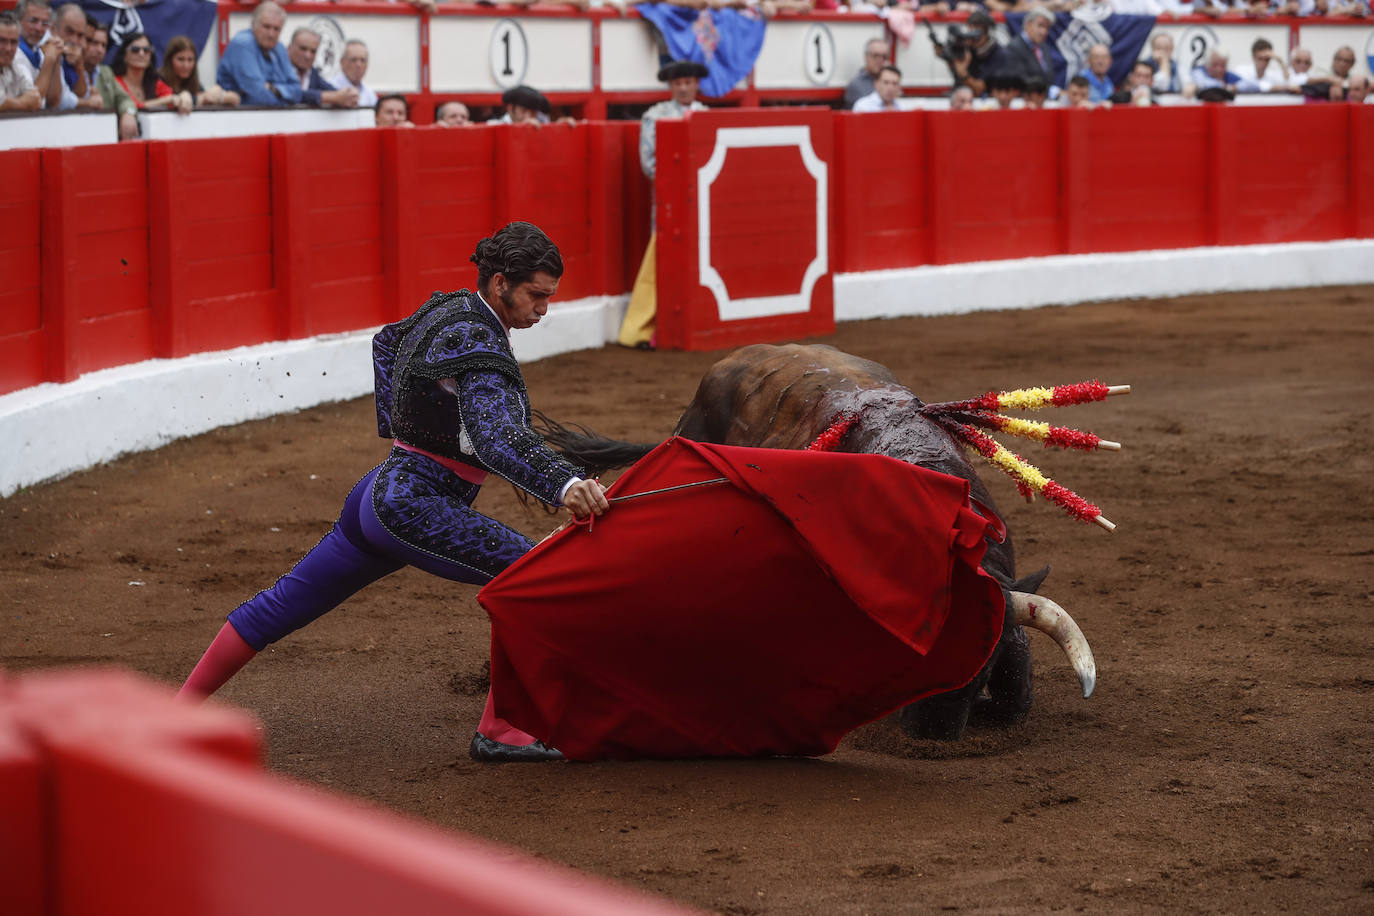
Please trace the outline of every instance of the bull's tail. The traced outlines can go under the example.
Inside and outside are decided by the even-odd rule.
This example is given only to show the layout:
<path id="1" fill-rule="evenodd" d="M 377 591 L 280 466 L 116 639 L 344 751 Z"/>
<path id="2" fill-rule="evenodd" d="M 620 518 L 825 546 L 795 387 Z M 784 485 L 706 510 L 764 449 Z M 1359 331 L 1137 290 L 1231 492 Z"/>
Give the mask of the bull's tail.
<path id="1" fill-rule="evenodd" d="M 533 414 L 533 427 L 553 449 L 594 476 L 612 469 L 630 465 L 652 451 L 658 444 L 638 444 L 607 438 L 578 424 L 566 426 L 535 410 Z"/>

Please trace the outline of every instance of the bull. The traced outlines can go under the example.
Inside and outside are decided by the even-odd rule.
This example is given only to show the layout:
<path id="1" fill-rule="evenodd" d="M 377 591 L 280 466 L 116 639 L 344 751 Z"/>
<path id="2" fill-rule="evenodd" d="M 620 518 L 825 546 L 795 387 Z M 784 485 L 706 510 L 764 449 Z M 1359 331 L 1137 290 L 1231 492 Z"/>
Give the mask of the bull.
<path id="1" fill-rule="evenodd" d="M 833 427 L 836 417 L 852 417 L 837 450 L 855 453 L 881 454 L 967 480 L 975 509 L 995 518 L 995 501 L 968 460 L 965 446 L 920 409 L 924 404 L 884 366 L 829 347 L 788 344 L 745 346 L 716 363 L 704 376 L 691 403 L 679 420 L 673 434 L 697 441 L 734 446 L 804 449 Z M 1006 612 L 1001 639 L 980 672 L 964 687 L 917 701 L 898 712 L 901 727 L 911 737 L 950 740 L 960 738 L 972 717 L 991 724 L 1013 725 L 1027 718 L 1033 701 L 1030 645 L 1024 626 L 1050 634 L 1065 652 L 1087 698 L 1095 685 L 1095 665 L 1089 646 L 1073 619 L 1057 603 L 1036 594 L 1050 568 L 1017 579 L 1013 541 L 1008 533 L 1000 542 L 990 539 L 981 566 L 1004 590 Z M 552 446 L 595 473 L 630 464 L 654 447 L 618 442 L 542 419 L 541 431 Z"/>

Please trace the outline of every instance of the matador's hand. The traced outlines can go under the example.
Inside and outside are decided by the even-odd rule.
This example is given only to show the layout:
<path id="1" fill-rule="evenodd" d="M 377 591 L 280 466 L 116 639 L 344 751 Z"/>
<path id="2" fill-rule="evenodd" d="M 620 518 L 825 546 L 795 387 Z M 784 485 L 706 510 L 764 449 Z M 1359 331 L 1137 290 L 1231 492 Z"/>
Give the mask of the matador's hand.
<path id="1" fill-rule="evenodd" d="M 600 516 L 611 507 L 605 495 L 605 488 L 596 480 L 584 480 L 572 484 L 564 495 L 563 504 L 579 521 L 593 515 Z"/>

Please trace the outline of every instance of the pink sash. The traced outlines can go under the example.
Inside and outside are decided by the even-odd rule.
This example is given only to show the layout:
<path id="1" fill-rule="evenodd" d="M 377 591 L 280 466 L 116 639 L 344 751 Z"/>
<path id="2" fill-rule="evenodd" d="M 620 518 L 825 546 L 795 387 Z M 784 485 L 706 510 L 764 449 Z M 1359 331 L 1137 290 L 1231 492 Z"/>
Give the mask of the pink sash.
<path id="1" fill-rule="evenodd" d="M 450 470 L 466 481 L 480 486 L 488 476 L 488 472 L 476 468 L 463 462 L 438 455 L 426 450 L 419 448 L 396 439 L 394 445 L 407 451 L 424 456 Z"/>

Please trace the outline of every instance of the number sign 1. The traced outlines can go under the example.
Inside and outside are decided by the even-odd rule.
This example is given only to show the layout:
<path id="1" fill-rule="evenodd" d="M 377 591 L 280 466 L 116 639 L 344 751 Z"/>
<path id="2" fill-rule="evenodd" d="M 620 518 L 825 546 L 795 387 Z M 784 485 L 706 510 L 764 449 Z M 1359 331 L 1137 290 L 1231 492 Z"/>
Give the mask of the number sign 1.
<path id="1" fill-rule="evenodd" d="M 523 30 L 518 22 L 512 19 L 506 18 L 498 21 L 492 30 L 489 51 L 491 71 L 494 82 L 503 89 L 512 88 L 523 83 L 526 73 L 528 61 L 528 46 Z"/>
<path id="2" fill-rule="evenodd" d="M 802 50 L 803 71 L 811 84 L 820 86 L 829 84 L 836 72 L 836 54 L 833 36 L 827 25 L 817 21 L 809 27 L 804 34 Z"/>

